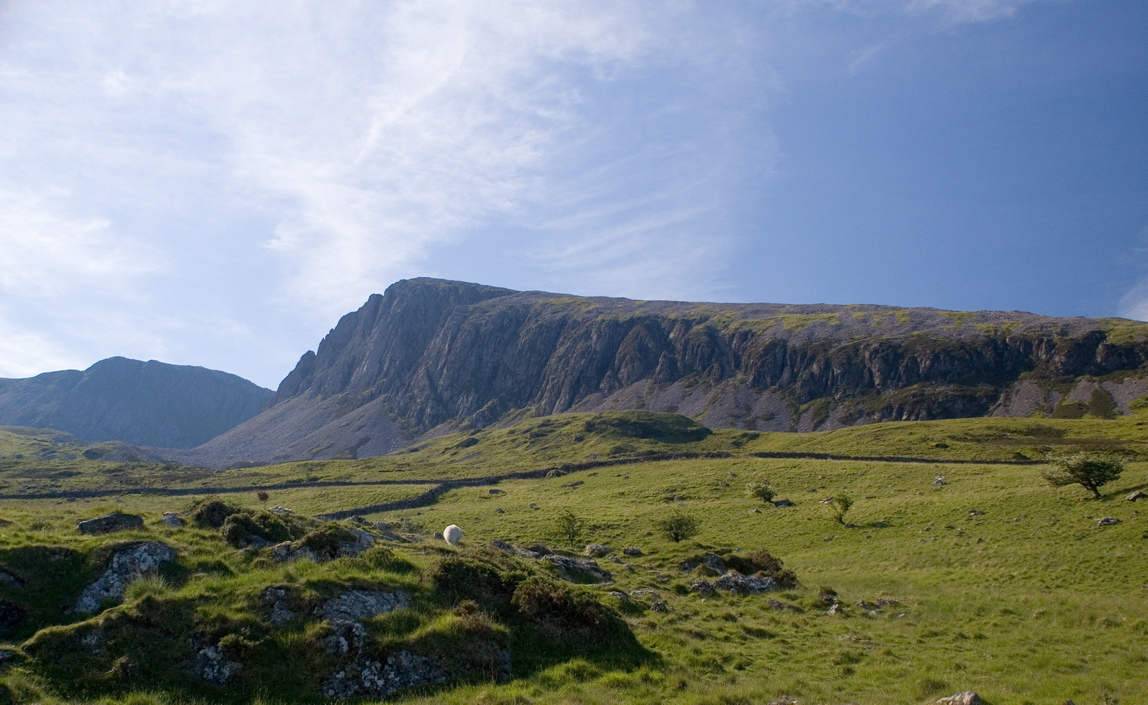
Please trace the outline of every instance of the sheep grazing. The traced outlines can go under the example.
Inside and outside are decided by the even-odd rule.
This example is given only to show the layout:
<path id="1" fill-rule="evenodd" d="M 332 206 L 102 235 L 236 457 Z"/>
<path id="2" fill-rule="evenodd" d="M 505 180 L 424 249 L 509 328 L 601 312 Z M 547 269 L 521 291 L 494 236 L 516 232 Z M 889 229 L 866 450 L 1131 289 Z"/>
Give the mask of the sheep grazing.
<path id="1" fill-rule="evenodd" d="M 446 527 L 443 532 L 443 539 L 449 544 L 453 546 L 458 545 L 463 535 L 462 530 L 456 525 L 453 524 Z"/>

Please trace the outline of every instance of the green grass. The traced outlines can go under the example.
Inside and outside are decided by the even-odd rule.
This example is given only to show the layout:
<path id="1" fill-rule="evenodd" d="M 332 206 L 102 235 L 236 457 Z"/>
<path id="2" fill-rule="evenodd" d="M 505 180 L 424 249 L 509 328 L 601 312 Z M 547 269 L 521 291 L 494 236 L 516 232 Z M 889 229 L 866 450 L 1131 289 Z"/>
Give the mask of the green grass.
<path id="1" fill-rule="evenodd" d="M 269 502 L 313 514 L 414 495 L 431 480 L 498 474 L 648 453 L 725 451 L 731 457 L 670 460 L 595 468 L 536 479 L 505 480 L 494 486 L 454 488 L 429 507 L 371 515 L 368 519 L 424 528 L 426 543 L 392 546 L 406 573 L 358 559 L 280 564 L 221 544 L 217 532 L 159 525 L 161 512 L 188 506 L 194 498 L 128 494 L 108 499 L 0 501 L 0 563 L 25 576 L 36 591 L 0 584 L 0 597 L 29 606 L 45 632 L 37 636 L 32 626 L 5 636 L 28 652 L 85 624 L 62 608 L 98 572 L 100 552 L 128 540 L 154 536 L 180 548 L 180 568 L 132 587 L 123 606 L 114 608 L 141 643 L 155 634 L 138 625 L 151 609 L 168 616 L 179 634 L 212 628 L 263 645 L 249 672 L 271 686 L 241 689 L 234 697 L 246 702 L 307 702 L 305 680 L 327 663 L 305 647 L 314 629 L 301 621 L 279 636 L 268 630 L 255 599 L 267 584 L 289 584 L 315 599 L 354 584 L 402 585 L 421 605 L 410 616 L 369 625 L 376 643 L 455 649 L 467 642 L 460 617 L 435 595 L 434 565 L 454 552 L 428 535 L 454 522 L 465 530 L 463 557 L 488 561 L 484 546 L 496 539 L 574 550 L 589 542 L 609 544 L 616 553 L 599 561 L 616 582 L 584 588 L 623 617 L 637 643 L 604 652 L 553 649 L 493 607 L 493 622 L 516 655 L 515 680 L 502 685 L 483 680 L 404 698 L 411 703 L 679 703 L 690 705 L 770 702 L 785 694 L 804 703 L 923 703 L 970 688 L 993 704 L 1139 702 L 1148 658 L 1146 505 L 1122 499 L 1131 490 L 1148 487 L 1148 461 L 1135 459 L 1097 502 L 1081 487 L 1052 488 L 1040 478 L 1040 465 L 949 463 L 944 461 L 1038 459 L 1092 448 L 1144 459 L 1147 412 L 1108 419 L 976 419 L 872 425 L 806 435 L 717 430 L 709 435 L 684 419 L 637 413 L 529 418 L 508 428 L 439 437 L 385 458 L 291 464 L 227 471 L 193 481 L 235 487 L 302 480 L 296 488 L 270 491 Z M 222 696 L 213 688 L 174 676 L 122 682 L 32 666 L 12 666 L 0 677 L 23 702 L 215 702 Z M 686 557 L 732 550 L 767 549 L 798 575 L 799 587 L 769 595 L 704 597 L 687 589 L 697 575 L 679 569 Z M 114 509 L 145 513 L 146 531 L 108 537 L 80 537 L 74 523 Z M 657 533 L 658 521 L 678 511 L 699 519 L 700 534 L 677 544 Z M 753 457 L 769 452 L 933 459 L 936 463 Z M 747 496 L 746 484 L 765 479 L 795 507 L 779 509 Z M 56 486 L 98 486 L 105 467 L 90 461 Z M 577 545 L 565 546 L 556 518 L 567 511 L 585 521 Z M 842 526 L 822 501 L 842 492 L 856 501 Z M 314 482 L 410 479 L 411 485 L 322 488 Z M 818 596 L 822 585 L 837 591 L 843 609 L 831 615 Z M 251 490 L 224 499 L 254 510 L 262 506 Z M 156 485 L 187 470 L 151 466 Z M 618 589 L 633 594 L 629 605 L 605 593 Z M 535 570 L 533 564 L 507 564 L 497 570 Z M 640 547 L 643 556 L 621 556 L 626 546 Z M 655 599 L 668 603 L 668 613 L 650 610 Z M 1120 519 L 1115 526 L 1097 527 L 1104 515 Z"/>

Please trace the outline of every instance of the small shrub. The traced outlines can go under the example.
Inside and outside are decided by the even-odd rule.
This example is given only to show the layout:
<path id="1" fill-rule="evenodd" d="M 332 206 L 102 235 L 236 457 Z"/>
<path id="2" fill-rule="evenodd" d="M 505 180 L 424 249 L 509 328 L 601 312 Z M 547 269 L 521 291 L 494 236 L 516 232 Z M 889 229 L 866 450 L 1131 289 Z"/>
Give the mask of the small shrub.
<path id="1" fill-rule="evenodd" d="M 225 541 L 233 547 L 242 548 L 261 541 L 272 543 L 278 543 L 295 539 L 301 532 L 288 524 L 279 516 L 263 511 L 255 512 L 241 511 L 228 516 L 221 527 L 221 533 Z"/>
<path id="2" fill-rule="evenodd" d="M 765 479 L 747 483 L 747 495 L 752 498 L 760 499 L 763 503 L 770 504 L 776 496 L 770 485 L 769 481 Z"/>
<path id="3" fill-rule="evenodd" d="M 356 543 L 358 538 L 346 528 L 334 522 L 329 522 L 299 538 L 298 545 L 309 549 L 321 556 L 328 557 L 334 557 L 338 552 L 340 545 Z"/>
<path id="4" fill-rule="evenodd" d="M 699 521 L 693 516 L 683 513 L 677 513 L 658 522 L 657 528 L 665 537 L 675 542 L 679 542 L 694 537 L 699 531 Z"/>

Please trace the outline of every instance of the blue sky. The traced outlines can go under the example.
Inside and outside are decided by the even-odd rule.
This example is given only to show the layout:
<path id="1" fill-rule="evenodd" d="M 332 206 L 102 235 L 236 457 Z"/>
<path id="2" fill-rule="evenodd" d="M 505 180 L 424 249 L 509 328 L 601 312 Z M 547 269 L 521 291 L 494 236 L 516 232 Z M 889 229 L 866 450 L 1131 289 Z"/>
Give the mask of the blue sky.
<path id="1" fill-rule="evenodd" d="M 646 299 L 858 303 L 1148 318 L 1148 4 L 1140 0 L 825 0 L 541 2 L 234 0 L 0 0 L 0 376 L 16 377 L 88 365 L 111 354 L 224 369 L 272 388 L 345 312 L 400 278 L 436 276 L 510 287 Z"/>

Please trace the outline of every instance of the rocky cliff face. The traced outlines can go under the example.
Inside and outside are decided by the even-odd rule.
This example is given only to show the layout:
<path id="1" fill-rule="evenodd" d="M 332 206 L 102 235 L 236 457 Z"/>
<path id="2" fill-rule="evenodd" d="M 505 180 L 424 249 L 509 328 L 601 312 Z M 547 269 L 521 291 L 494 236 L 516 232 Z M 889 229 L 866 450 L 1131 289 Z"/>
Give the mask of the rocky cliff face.
<path id="1" fill-rule="evenodd" d="M 341 320 L 314 353 L 307 353 L 280 386 L 270 409 L 199 450 L 199 461 L 271 460 L 380 454 L 439 426 L 490 425 L 514 410 L 530 408 L 537 414 L 631 408 L 678 412 L 710 425 L 763 430 L 809 430 L 869 422 L 1041 412 L 1050 397 L 1014 393 L 1017 383 L 1056 386 L 1062 399 L 1081 377 L 1145 370 L 1148 359 L 1148 326 L 1118 319 L 1061 319 L 1016 312 L 955 312 L 875 306 L 706 304 L 575 297 L 428 279 L 401 281 Z M 1135 390 L 1120 388 L 1111 399 L 1128 398 Z"/>
<path id="2" fill-rule="evenodd" d="M 92 442 L 116 440 L 138 445 L 179 448 L 195 447 L 255 415 L 267 404 L 273 393 L 235 375 L 195 367 L 170 365 L 154 361 L 144 362 L 117 357 L 98 362 L 85 371 L 71 370 L 45 373 L 28 379 L 0 379 L 0 425 L 49 428 L 68 432 Z"/>

